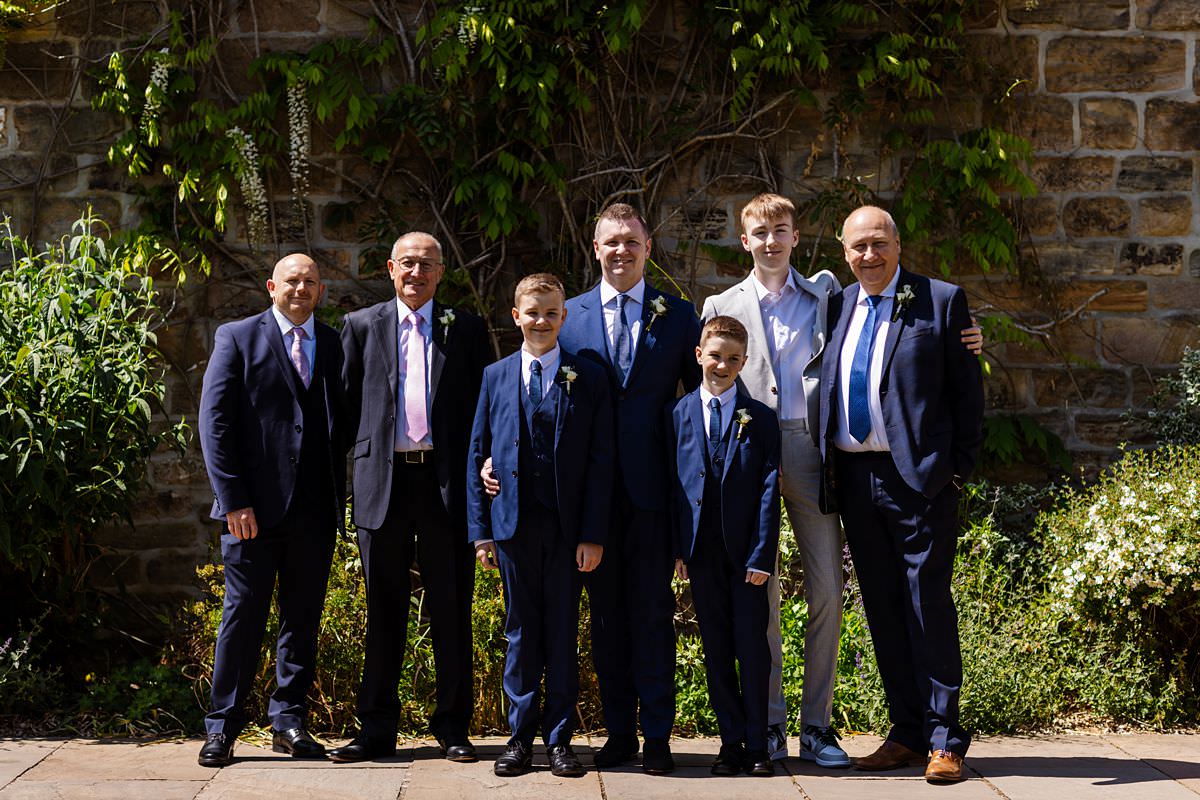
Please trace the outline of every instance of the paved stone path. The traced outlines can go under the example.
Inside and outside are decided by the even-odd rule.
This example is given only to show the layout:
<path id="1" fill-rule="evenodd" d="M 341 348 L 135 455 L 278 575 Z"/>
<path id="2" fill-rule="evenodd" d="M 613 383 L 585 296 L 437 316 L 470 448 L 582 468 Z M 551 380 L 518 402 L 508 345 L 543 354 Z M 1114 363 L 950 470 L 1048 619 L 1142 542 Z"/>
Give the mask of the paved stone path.
<path id="1" fill-rule="evenodd" d="M 244 742 L 237 744 L 233 766 L 217 770 L 197 766 L 198 739 L 152 743 L 123 740 L 0 740 L 0 800 L 193 800 L 281 800 L 288 798 L 443 800 L 577 800 L 654 800 L 658 798 L 792 800 L 946 798 L 998 800 L 1087 800 L 1109 798 L 1141 800 L 1195 800 L 1200 794 L 1200 735 L 1174 734 L 1078 735 L 1037 738 L 989 737 L 976 741 L 968 758 L 970 780 L 955 786 L 928 786 L 917 768 L 881 774 L 825 770 L 792 757 L 774 778 L 714 778 L 707 771 L 719 744 L 713 739 L 676 740 L 672 743 L 679 769 L 668 777 L 648 777 L 637 767 L 589 773 L 580 779 L 556 779 L 549 773 L 541 747 L 536 751 L 534 772 L 513 780 L 494 777 L 490 762 L 502 750 L 503 738 L 476 739 L 483 761 L 464 766 L 443 761 L 429 742 L 410 742 L 394 759 L 355 766 L 296 760 Z M 880 740 L 867 735 L 843 740 L 852 757 L 872 752 Z M 578 739 L 577 749 L 586 764 L 602 740 Z"/>

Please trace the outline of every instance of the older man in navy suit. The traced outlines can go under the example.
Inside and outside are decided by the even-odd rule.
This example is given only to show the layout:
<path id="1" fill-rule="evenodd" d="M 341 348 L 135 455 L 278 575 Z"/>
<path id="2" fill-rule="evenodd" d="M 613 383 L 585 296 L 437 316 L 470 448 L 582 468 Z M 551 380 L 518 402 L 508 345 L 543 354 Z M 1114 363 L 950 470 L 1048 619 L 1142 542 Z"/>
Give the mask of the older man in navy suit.
<path id="1" fill-rule="evenodd" d="M 958 722 L 962 667 L 951 581 L 957 534 L 957 506 L 962 483 L 975 466 L 982 438 L 983 394 L 979 361 L 960 345 L 961 332 L 972 324 L 962 288 L 901 270 L 898 226 L 884 209 L 868 206 L 855 210 L 844 223 L 842 238 L 846 260 L 859 282 L 848 287 L 830 303 L 829 319 L 834 321 L 822 370 L 821 447 L 824 464 L 826 509 L 839 508 L 856 569 L 893 724 L 886 740 L 876 752 L 857 761 L 858 769 L 882 770 L 926 762 L 926 779 L 934 784 L 962 781 L 962 762 L 971 738 Z"/>
<path id="2" fill-rule="evenodd" d="M 225 580 L 225 599 L 215 650 L 210 712 L 206 719 L 207 738 L 198 759 L 202 766 L 221 767 L 231 762 L 234 741 L 246 722 L 244 706 L 255 676 L 273 588 L 278 579 L 279 632 L 277 639 L 276 684 L 268 709 L 274 732 L 272 749 L 299 757 L 322 757 L 325 749 L 305 731 L 306 696 L 314 678 L 318 631 L 337 528 L 341 523 L 344 495 L 343 403 L 340 379 L 342 355 L 335 330 L 315 320 L 313 311 L 324 292 L 317 266 L 306 254 L 292 254 L 279 261 L 266 285 L 273 304 L 266 312 L 219 327 L 204 378 L 198 425 L 206 467 L 215 497 L 211 517 L 223 522 L 221 541 Z"/>
<path id="3" fill-rule="evenodd" d="M 353 439 L 353 521 L 357 527 L 368 601 L 364 670 L 357 703 L 361 730 L 351 742 L 329 753 L 334 762 L 356 762 L 394 755 L 400 708 L 397 691 L 405 656 L 411 592 L 410 567 L 417 560 L 431 622 L 436 680 L 436 705 L 428 725 L 448 760 L 471 763 L 477 757 L 467 735 L 473 709 L 471 614 L 475 567 L 466 536 L 466 503 L 464 474 L 471 423 L 484 366 L 491 360 L 485 324 L 479 317 L 440 304 L 433 299 L 445 268 L 440 243 L 428 233 L 410 232 L 395 240 L 387 267 L 396 293 L 394 298 L 348 315 L 342 328 L 349 431 Z"/>

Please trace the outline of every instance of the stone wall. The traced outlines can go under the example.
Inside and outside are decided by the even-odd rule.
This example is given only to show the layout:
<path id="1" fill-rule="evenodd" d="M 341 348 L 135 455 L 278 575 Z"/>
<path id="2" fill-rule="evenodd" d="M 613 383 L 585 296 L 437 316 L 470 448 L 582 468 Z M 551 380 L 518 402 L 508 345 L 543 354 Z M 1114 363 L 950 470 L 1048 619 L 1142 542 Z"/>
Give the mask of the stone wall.
<path id="1" fill-rule="evenodd" d="M 995 344 L 988 388 L 992 409 L 1031 416 L 1062 436 L 1079 464 L 1089 467 L 1110 459 L 1118 442 L 1145 436 L 1124 414 L 1145 405 L 1154 378 L 1177 362 L 1184 346 L 1200 342 L 1200 210 L 1196 201 L 1200 147 L 1200 3 L 1190 0 L 1013 0 L 985 7 L 971 22 L 972 49 L 1013 92 L 1009 100 L 998 105 L 964 90 L 945 100 L 936 113 L 960 125 L 999 120 L 1034 141 L 1037 197 L 1014 204 L 1025 230 L 1024 258 L 1049 280 L 1027 285 L 1008 277 L 955 272 L 978 310 L 1018 311 L 1037 334 L 1028 344 Z M 10 39 L 0 77 L 0 210 L 40 240 L 65 231 L 86 202 L 112 223 L 127 226 L 138 222 L 126 178 L 105 163 L 104 150 L 116 131 L 112 119 L 90 109 L 87 70 L 99 65 L 116 46 L 165 24 L 162 5 L 144 0 L 70 0 Z M 185 456 L 157 453 L 150 464 L 153 486 L 134 511 L 136 527 L 105 533 L 109 565 L 134 595 L 165 606 L 195 592 L 191 571 L 208 556 L 217 532 L 206 516 L 211 498 L 197 445 Z M 357 164 L 352 155 L 335 153 L 327 136 L 315 130 L 308 241 L 333 286 L 334 301 L 347 308 L 363 306 L 385 292 L 378 252 L 360 242 L 353 196 Z M 226 270 L 208 280 L 165 289 L 176 310 L 160 338 L 169 359 L 168 412 L 194 420 L 199 383 L 216 324 L 265 307 L 265 254 L 256 269 Z M 737 210 L 762 185 L 736 180 L 714 181 L 703 199 L 689 192 L 689 181 L 708 182 L 705 175 L 680 175 L 678 199 L 664 204 L 656 245 L 673 267 L 687 266 L 684 280 L 699 299 L 742 278 L 744 266 L 696 254 L 695 241 L 737 247 Z M 223 69 L 235 91 L 249 88 L 243 70 L 260 48 L 280 49 L 365 30 L 372 4 L 363 0 L 256 1 L 233 13 L 221 46 Z M 819 111 L 799 110 L 771 156 L 784 192 L 801 201 L 858 165 L 885 199 L 902 165 L 880 156 L 868 124 L 848 133 L 840 163 L 831 143 L 818 135 Z M 300 226 L 279 204 L 278 231 Z"/>

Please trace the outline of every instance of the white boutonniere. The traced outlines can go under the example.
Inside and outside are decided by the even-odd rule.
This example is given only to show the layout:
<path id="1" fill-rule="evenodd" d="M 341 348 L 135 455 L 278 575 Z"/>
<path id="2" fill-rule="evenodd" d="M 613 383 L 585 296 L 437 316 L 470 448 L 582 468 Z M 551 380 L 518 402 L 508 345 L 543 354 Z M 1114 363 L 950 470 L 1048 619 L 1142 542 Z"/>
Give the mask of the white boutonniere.
<path id="1" fill-rule="evenodd" d="M 741 440 L 745 427 L 752 421 L 752 417 L 745 408 L 740 408 L 735 411 L 735 420 L 738 425 L 735 437 L 736 440 Z"/>
<path id="2" fill-rule="evenodd" d="M 659 295 L 654 298 L 650 302 L 650 307 L 652 312 L 652 316 L 647 326 L 648 331 L 657 319 L 664 316 L 668 313 L 669 308 L 663 296 Z"/>
<path id="3" fill-rule="evenodd" d="M 569 366 L 560 366 L 559 375 L 569 396 L 573 382 L 578 378 L 578 373 Z"/>
<path id="4" fill-rule="evenodd" d="M 911 285 L 905 284 L 895 297 L 891 318 L 891 322 L 896 322 L 902 314 L 915 299 L 916 296 Z"/>
<path id="5" fill-rule="evenodd" d="M 456 319 L 453 309 L 446 308 L 438 319 L 443 329 L 443 345 L 447 342 L 450 330 Z"/>

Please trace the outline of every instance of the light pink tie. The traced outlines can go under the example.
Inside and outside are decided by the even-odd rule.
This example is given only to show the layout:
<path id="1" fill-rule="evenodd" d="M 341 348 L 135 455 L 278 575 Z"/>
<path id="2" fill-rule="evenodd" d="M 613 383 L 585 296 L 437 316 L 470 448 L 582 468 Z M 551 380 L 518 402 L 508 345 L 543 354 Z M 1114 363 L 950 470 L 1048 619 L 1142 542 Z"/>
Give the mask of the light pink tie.
<path id="1" fill-rule="evenodd" d="M 415 312 L 408 317 L 410 331 L 406 346 L 405 411 L 408 438 L 415 442 L 420 442 L 428 433 L 428 425 L 426 405 L 426 385 L 425 340 L 420 328 L 420 316 Z"/>
<path id="2" fill-rule="evenodd" d="M 293 341 L 290 352 L 292 362 L 304 386 L 308 389 L 311 379 L 310 367 L 302 346 L 302 339 L 307 338 L 305 331 L 299 325 L 292 328 Z"/>

